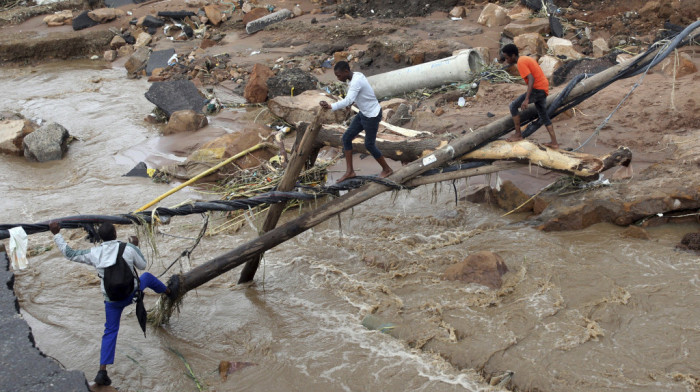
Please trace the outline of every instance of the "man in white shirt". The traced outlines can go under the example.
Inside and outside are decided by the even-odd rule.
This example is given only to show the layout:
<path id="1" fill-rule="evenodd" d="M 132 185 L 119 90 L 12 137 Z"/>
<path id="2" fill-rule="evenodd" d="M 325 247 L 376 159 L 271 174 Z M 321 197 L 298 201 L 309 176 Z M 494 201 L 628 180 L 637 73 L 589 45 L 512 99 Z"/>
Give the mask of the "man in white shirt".
<path id="1" fill-rule="evenodd" d="M 365 130 L 365 147 L 381 166 L 382 170 L 378 177 L 384 178 L 394 173 L 375 144 L 378 127 L 382 117 L 382 110 L 372 88 L 363 74 L 359 72 L 352 72 L 347 61 L 339 61 L 334 68 L 334 72 L 338 80 L 342 82 L 349 82 L 347 95 L 344 99 L 330 105 L 325 101 L 320 101 L 320 106 L 324 109 L 340 110 L 355 103 L 360 111 L 355 117 L 343 135 L 342 140 L 346 163 L 346 173 L 336 182 L 340 183 L 345 180 L 356 176 L 353 166 L 352 153 L 352 141 L 361 131 Z"/>

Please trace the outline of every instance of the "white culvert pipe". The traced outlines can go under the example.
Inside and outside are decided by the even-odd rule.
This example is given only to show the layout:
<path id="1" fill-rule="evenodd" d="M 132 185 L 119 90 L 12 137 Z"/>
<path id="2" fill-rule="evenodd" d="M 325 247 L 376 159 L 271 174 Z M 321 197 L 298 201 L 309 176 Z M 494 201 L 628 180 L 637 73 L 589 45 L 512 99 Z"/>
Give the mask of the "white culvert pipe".
<path id="1" fill-rule="evenodd" d="M 252 21 L 246 24 L 246 31 L 248 34 L 252 34 L 263 29 L 269 25 L 280 22 L 286 19 L 291 17 L 293 15 L 292 11 L 287 9 L 283 9 L 264 16 L 258 19 Z"/>
<path id="2" fill-rule="evenodd" d="M 398 95 L 423 88 L 432 88 L 451 83 L 467 80 L 471 74 L 480 70 L 483 65 L 483 60 L 476 50 L 469 49 L 461 51 L 453 56 L 372 76 L 367 78 L 374 91 L 377 98 L 381 98 Z"/>

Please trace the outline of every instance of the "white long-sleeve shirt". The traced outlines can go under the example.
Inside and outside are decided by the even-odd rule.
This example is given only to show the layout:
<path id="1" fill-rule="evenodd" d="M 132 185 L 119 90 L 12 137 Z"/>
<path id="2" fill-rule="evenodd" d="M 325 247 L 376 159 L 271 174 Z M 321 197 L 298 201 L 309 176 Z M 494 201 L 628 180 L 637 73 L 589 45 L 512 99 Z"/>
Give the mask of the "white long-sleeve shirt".
<path id="1" fill-rule="evenodd" d="M 101 289 L 105 299 L 109 301 L 105 291 L 103 279 L 104 275 L 104 269 L 115 264 L 119 248 L 119 241 L 115 240 L 103 242 L 101 245 L 85 250 L 75 250 L 69 247 L 62 235 L 59 233 L 54 235 L 54 242 L 66 258 L 75 262 L 91 265 L 95 267 L 101 280 Z M 132 244 L 127 243 L 122 256 L 131 270 L 136 267 L 139 271 L 145 269 L 147 265 L 146 261 L 138 247 Z M 137 282 L 135 276 L 135 284 Z"/>
<path id="2" fill-rule="evenodd" d="M 332 110 L 335 111 L 349 106 L 354 103 L 355 103 L 362 114 L 367 117 L 370 118 L 376 117 L 380 112 L 381 108 L 373 90 L 366 77 L 361 72 L 354 72 L 348 86 L 348 91 L 346 96 L 343 100 L 336 102 L 331 105 Z"/>

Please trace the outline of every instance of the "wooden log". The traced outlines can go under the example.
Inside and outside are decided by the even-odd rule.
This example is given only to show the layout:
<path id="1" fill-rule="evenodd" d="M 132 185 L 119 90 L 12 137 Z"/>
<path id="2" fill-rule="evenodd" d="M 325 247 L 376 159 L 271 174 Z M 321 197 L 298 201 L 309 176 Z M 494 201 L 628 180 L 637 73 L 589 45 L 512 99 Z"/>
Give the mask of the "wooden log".
<path id="1" fill-rule="evenodd" d="M 631 162 L 631 151 L 625 147 L 620 147 L 615 151 L 601 158 L 587 154 L 563 150 L 554 150 L 543 145 L 525 140 L 510 142 L 498 140 L 462 156 L 462 159 L 471 160 L 505 160 L 528 161 L 539 166 L 585 178 L 595 176 L 618 162 Z"/>
<path id="2" fill-rule="evenodd" d="M 388 130 L 393 132 L 399 135 L 407 137 L 412 137 L 431 136 L 432 134 L 431 132 L 423 131 L 419 131 L 401 127 L 393 125 L 384 121 L 380 121 L 380 126 L 384 126 Z M 353 105 L 351 108 L 354 113 L 359 113 L 359 109 Z"/>
<path id="3" fill-rule="evenodd" d="M 443 140 L 438 137 L 434 138 L 414 139 L 408 139 L 401 141 L 390 141 L 377 136 L 376 143 L 377 147 L 384 157 L 405 163 L 411 162 L 434 151 L 435 150 L 448 144 L 448 140 Z M 332 125 L 324 125 L 319 133 L 317 140 L 318 144 L 342 148 L 342 135 L 344 131 L 343 127 Z M 365 147 L 363 138 L 355 138 L 352 143 L 354 152 L 369 154 Z"/>
<path id="4" fill-rule="evenodd" d="M 350 192 L 323 205 L 317 209 L 309 212 L 246 243 L 192 269 L 181 276 L 181 295 L 205 283 L 247 261 L 251 256 L 265 251 L 303 232 L 328 219 L 392 188 L 376 183 L 371 183 Z M 449 161 L 468 153 L 491 139 L 499 137 L 512 130 L 513 124 L 511 116 L 505 116 L 469 134 L 463 135 L 431 154 L 415 161 L 395 171 L 388 179 L 397 183 L 402 184 L 428 170 L 442 166 Z M 618 73 L 631 67 L 636 62 L 630 61 L 612 67 L 595 75 L 573 88 L 569 96 L 564 100 L 564 104 L 593 91 L 611 79 Z M 534 118 L 537 114 L 533 106 L 521 113 L 521 121 L 525 122 Z M 655 50 L 645 56 L 654 56 Z M 556 97 L 549 97 L 550 102 Z"/>
<path id="5" fill-rule="evenodd" d="M 297 139 L 289 163 L 281 180 L 276 189 L 284 192 L 293 190 L 299 176 L 315 146 L 315 140 L 322 125 L 321 118 L 322 109 L 319 107 L 316 112 L 313 122 L 303 134 L 300 141 L 298 137 Z M 263 234 L 275 228 L 286 205 L 285 201 L 270 206 L 264 223 L 262 229 Z M 238 283 L 243 283 L 251 281 L 254 277 L 259 265 L 263 253 L 251 256 L 247 262 L 241 273 Z"/>
<path id="6" fill-rule="evenodd" d="M 485 145 L 474 151 L 461 157 L 464 160 L 513 160 L 521 162 L 526 160 L 543 167 L 573 175 L 584 177 L 593 176 L 614 166 L 621 165 L 625 166 L 630 162 L 632 154 L 629 149 L 622 147 L 602 157 L 596 157 L 588 154 L 578 153 L 562 150 L 553 150 L 542 145 L 525 140 L 511 143 L 501 140 L 497 140 Z M 447 144 L 447 141 L 438 138 L 430 139 L 417 139 L 398 141 L 394 141 L 377 138 L 377 146 L 386 157 L 403 162 L 416 160 Z M 336 147 L 340 147 L 342 134 L 334 127 L 324 126 L 319 134 L 318 141 Z M 362 139 L 357 139 L 353 144 L 353 150 L 368 153 L 365 148 Z"/>
<path id="7" fill-rule="evenodd" d="M 475 168 L 439 173 L 427 176 L 421 176 L 408 181 L 404 185 L 411 188 L 414 187 L 438 182 L 447 181 L 494 173 L 526 166 L 525 164 L 513 162 L 502 162 Z"/>

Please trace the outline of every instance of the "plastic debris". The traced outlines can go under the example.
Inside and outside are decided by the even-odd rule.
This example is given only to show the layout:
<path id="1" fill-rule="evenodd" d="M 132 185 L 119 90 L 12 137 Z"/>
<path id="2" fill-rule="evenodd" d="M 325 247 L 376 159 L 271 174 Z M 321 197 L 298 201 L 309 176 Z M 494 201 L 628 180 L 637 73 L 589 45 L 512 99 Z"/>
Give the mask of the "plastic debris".
<path id="1" fill-rule="evenodd" d="M 458 106 L 463 107 L 466 105 L 466 101 L 464 97 L 460 97 L 458 100 Z"/>
<path id="2" fill-rule="evenodd" d="M 9 254 L 12 267 L 15 270 L 21 270 L 26 269 L 28 265 L 28 261 L 26 257 L 28 241 L 26 233 L 22 227 L 15 227 L 8 230 L 10 236 L 9 247 Z"/>
<path id="3" fill-rule="evenodd" d="M 178 59 L 177 54 L 173 54 L 168 60 L 167 63 L 169 66 L 173 66 L 178 63 Z"/>

